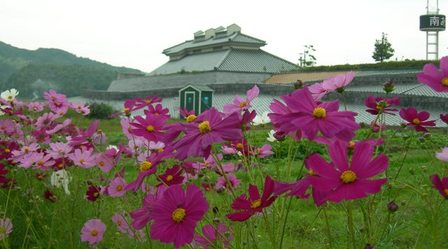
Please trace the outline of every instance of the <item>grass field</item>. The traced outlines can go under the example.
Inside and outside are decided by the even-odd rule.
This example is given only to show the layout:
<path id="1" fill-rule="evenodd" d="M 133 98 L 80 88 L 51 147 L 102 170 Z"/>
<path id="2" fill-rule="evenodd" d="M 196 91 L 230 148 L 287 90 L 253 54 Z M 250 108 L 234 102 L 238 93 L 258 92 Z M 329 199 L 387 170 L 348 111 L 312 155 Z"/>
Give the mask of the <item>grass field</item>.
<path id="1" fill-rule="evenodd" d="M 433 130 L 430 136 L 423 137 L 410 130 L 395 128 L 384 133 L 385 143 L 377 152 L 384 152 L 389 156 L 390 164 L 386 174 L 389 180 L 380 193 L 364 199 L 316 207 L 311 199 L 306 200 L 294 198 L 279 197 L 264 214 L 253 217 L 244 223 L 231 222 L 224 216 L 232 211 L 230 205 L 234 198 L 228 193 L 207 192 L 206 196 L 209 203 L 209 210 L 201 225 L 219 220 L 232 228 L 235 237 L 231 248 L 279 248 L 280 240 L 283 248 L 347 248 L 352 239 L 348 237 L 347 212 L 348 205 L 353 211 L 354 235 L 355 248 L 363 248 L 370 243 L 376 248 L 447 248 L 448 215 L 445 201 L 431 185 L 429 176 L 435 173 L 447 174 L 447 164 L 437 160 L 434 155 L 436 151 L 448 144 L 448 139 L 443 130 Z M 172 248 L 172 246 L 149 240 L 138 241 L 118 232 L 111 219 L 114 213 L 124 211 L 129 212 L 139 207 L 144 196 L 142 192 L 129 193 L 123 198 L 100 197 L 96 202 L 88 202 L 85 197 L 88 181 L 107 183 L 100 178 L 110 179 L 123 165 L 126 169 L 126 179 L 129 181 L 135 178 L 137 171 L 136 159 L 125 159 L 111 172 L 105 175 L 99 169 L 89 170 L 74 167 L 70 169 L 72 180 L 69 186 L 71 194 L 67 196 L 62 189 L 55 188 L 49 185 L 49 172 L 44 180 L 37 180 L 33 171 L 18 169 L 12 171 L 17 183 L 15 188 L 0 190 L 0 211 L 13 220 L 14 229 L 9 238 L 0 242 L 4 248 L 87 248 L 87 244 L 80 241 L 80 231 L 86 220 L 97 217 L 107 224 L 107 229 L 103 241 L 94 248 Z M 255 183 L 261 188 L 266 174 L 280 181 L 291 182 L 307 173 L 303 166 L 303 158 L 313 152 L 327 153 L 324 145 L 304 141 L 298 142 L 288 139 L 284 141 L 272 143 L 274 155 L 268 158 L 251 161 L 254 165 L 251 169 L 245 168 L 236 173 L 242 183 L 235 191 L 237 195 L 246 193 L 248 184 Z M 107 135 L 109 144 L 126 143 L 118 119 L 101 121 L 100 127 Z M 251 144 L 260 145 L 267 142 L 266 138 L 270 127 L 255 127 L 247 136 Z M 73 122 L 82 127 L 87 127 L 91 121 L 73 114 Z M 206 179 L 212 183 L 217 177 L 213 174 L 206 174 L 201 179 L 191 181 L 199 185 Z M 52 189 L 57 201 L 51 202 L 44 198 L 43 194 L 46 189 Z M 366 130 L 360 130 L 357 139 L 366 138 L 370 133 Z M 398 209 L 394 212 L 389 211 L 388 204 L 392 201 L 398 205 Z M 226 156 L 225 161 L 239 161 L 237 156 Z M 150 182 L 156 182 L 151 177 Z"/>

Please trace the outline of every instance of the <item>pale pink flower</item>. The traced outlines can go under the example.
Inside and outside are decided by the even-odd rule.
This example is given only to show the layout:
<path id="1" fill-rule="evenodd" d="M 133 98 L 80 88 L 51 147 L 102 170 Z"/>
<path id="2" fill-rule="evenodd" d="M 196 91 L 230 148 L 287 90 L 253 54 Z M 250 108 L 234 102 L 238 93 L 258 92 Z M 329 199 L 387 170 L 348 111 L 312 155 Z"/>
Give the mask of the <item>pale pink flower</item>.
<path id="1" fill-rule="evenodd" d="M 344 74 L 337 75 L 333 77 L 327 79 L 322 82 L 322 88 L 328 91 L 328 92 L 339 91 L 337 92 L 342 92 L 344 88 L 345 87 L 352 82 L 352 81 L 355 76 L 355 72 L 351 71 Z"/>
<path id="2" fill-rule="evenodd" d="M 444 147 L 446 148 L 443 148 L 441 152 L 436 153 L 436 158 L 442 161 L 447 162 L 448 162 L 448 147 Z"/>
<path id="3" fill-rule="evenodd" d="M 240 113 L 241 111 L 248 110 L 251 106 L 251 101 L 256 98 L 259 94 L 259 88 L 255 85 L 254 87 L 248 90 L 246 94 L 246 98 L 241 98 L 243 97 L 237 96 L 235 97 L 232 103 L 228 104 L 225 104 L 223 108 L 223 112 L 226 114 L 230 114 L 234 112 L 236 112 Z"/>
<path id="4" fill-rule="evenodd" d="M 91 219 L 85 223 L 81 231 L 81 241 L 83 241 L 87 242 L 91 245 L 96 244 L 101 241 L 102 241 L 104 233 L 106 229 L 106 225 L 99 219 Z"/>
<path id="5" fill-rule="evenodd" d="M 320 101 L 328 92 L 328 90 L 324 88 L 321 82 L 317 83 L 315 83 L 309 86 L 308 89 L 311 94 L 312 98 L 316 101 Z"/>
<path id="6" fill-rule="evenodd" d="M 13 225 L 10 219 L 8 218 L 0 218 L 0 241 L 8 237 L 11 232 L 12 232 L 13 226 Z"/>
<path id="7" fill-rule="evenodd" d="M 236 176 L 232 174 L 227 174 L 226 176 L 228 180 L 228 182 L 227 182 L 225 177 L 223 176 L 219 177 L 217 180 L 215 187 L 215 189 L 219 191 L 225 189 L 230 189 L 230 187 L 233 189 L 238 187 L 240 184 L 240 182 Z"/>
<path id="8" fill-rule="evenodd" d="M 125 188 L 127 185 L 127 184 L 124 178 L 120 177 L 115 177 L 110 183 L 107 189 L 108 194 L 112 197 L 120 197 L 126 194 L 126 192 Z"/>
<path id="9" fill-rule="evenodd" d="M 50 143 L 49 145 L 51 150 L 48 151 L 48 154 L 51 155 L 52 158 L 57 159 L 67 157 L 67 155 L 71 152 L 73 148 L 69 145 L 65 143 L 59 142 L 55 142 L 57 143 Z"/>
<path id="10" fill-rule="evenodd" d="M 89 114 L 90 112 L 89 106 L 85 104 L 81 103 L 70 103 L 70 108 L 71 108 L 78 113 L 79 113 L 85 116 Z"/>
<path id="11" fill-rule="evenodd" d="M 36 112 L 40 112 L 44 110 L 44 104 L 39 102 L 31 102 L 29 103 L 28 103 L 27 107 L 29 111 Z"/>
<path id="12" fill-rule="evenodd" d="M 89 168 L 93 167 L 96 163 L 96 157 L 93 153 L 93 149 L 85 150 L 77 149 L 71 154 L 69 154 L 69 158 L 72 160 L 75 165 L 85 168 Z"/>

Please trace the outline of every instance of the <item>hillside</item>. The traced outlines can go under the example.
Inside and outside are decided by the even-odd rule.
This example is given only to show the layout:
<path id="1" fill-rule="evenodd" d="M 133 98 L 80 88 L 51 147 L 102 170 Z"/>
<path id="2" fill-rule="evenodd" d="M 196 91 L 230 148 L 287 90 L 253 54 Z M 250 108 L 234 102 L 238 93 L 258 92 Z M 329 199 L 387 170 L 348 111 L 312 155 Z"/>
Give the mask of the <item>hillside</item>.
<path id="1" fill-rule="evenodd" d="M 76 96 L 83 90 L 88 89 L 105 90 L 113 79 L 115 79 L 118 72 L 135 73 L 142 73 L 138 70 L 124 67 L 117 67 L 113 66 L 86 58 L 79 57 L 63 50 L 50 48 L 40 48 L 36 50 L 30 50 L 18 48 L 0 41 L 0 83 L 1 89 L 5 89 L 13 87 L 18 89 L 23 97 L 31 97 L 42 94 L 41 92 L 50 88 L 54 88 L 70 96 Z"/>

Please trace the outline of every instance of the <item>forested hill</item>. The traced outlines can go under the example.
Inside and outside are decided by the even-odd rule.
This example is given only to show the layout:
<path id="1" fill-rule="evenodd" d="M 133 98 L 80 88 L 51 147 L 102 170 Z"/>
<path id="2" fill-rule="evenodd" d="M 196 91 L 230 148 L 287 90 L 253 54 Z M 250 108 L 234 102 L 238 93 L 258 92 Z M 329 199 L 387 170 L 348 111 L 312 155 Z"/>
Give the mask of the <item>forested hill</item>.
<path id="1" fill-rule="evenodd" d="M 124 67 L 117 67 L 104 63 L 99 62 L 86 58 L 79 57 L 63 50 L 50 48 L 40 48 L 36 50 L 28 50 L 15 47 L 0 41 L 0 91 L 13 87 L 19 89 L 21 97 L 27 97 L 31 98 L 36 95 L 40 95 L 45 90 L 52 88 L 71 96 L 79 95 L 82 90 L 88 89 L 105 90 L 113 79 L 115 79 L 118 72 L 133 73 L 142 73 L 138 70 Z"/>

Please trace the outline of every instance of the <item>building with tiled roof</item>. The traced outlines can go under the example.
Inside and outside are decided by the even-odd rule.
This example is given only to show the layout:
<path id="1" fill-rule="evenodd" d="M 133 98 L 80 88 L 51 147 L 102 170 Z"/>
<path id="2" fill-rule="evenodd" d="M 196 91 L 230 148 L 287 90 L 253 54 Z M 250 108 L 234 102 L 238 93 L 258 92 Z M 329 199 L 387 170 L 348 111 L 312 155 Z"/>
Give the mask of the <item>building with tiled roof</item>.
<path id="1" fill-rule="evenodd" d="M 111 83 L 108 89 L 109 92 L 133 92 L 166 89 L 179 89 L 183 87 L 187 84 L 207 85 L 213 88 L 213 84 L 262 83 L 273 74 L 289 71 L 297 69 L 296 65 L 288 61 L 271 54 L 261 49 L 267 42 L 242 33 L 240 26 L 233 24 L 226 28 L 222 27 L 195 32 L 192 40 L 189 40 L 163 50 L 163 54 L 167 55 L 170 60 L 151 72 L 148 76 L 141 77 L 119 77 Z"/>

